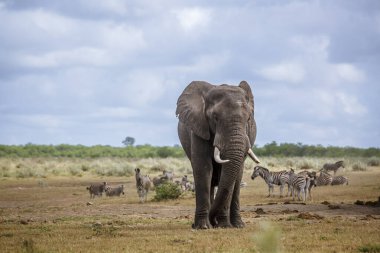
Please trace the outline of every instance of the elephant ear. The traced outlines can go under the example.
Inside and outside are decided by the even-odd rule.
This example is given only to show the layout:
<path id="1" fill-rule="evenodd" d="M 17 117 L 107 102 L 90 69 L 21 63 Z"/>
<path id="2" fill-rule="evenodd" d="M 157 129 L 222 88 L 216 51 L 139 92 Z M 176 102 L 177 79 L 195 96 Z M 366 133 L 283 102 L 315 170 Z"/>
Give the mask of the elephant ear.
<path id="1" fill-rule="evenodd" d="M 252 91 L 249 85 L 246 81 L 241 81 L 239 85 L 239 87 L 243 89 L 245 91 L 247 100 L 249 105 L 252 107 L 252 113 L 254 109 L 254 100 L 253 96 Z"/>
<path id="2" fill-rule="evenodd" d="M 200 81 L 193 81 L 188 85 L 178 99 L 177 104 L 176 114 L 180 121 L 190 128 L 196 135 L 206 140 L 210 139 L 209 125 L 208 124 L 205 113 L 205 96 L 209 90 L 213 88 L 214 86 L 206 82 Z"/>
<path id="3" fill-rule="evenodd" d="M 250 140 L 251 145 L 253 145 L 255 141 L 256 137 L 257 128 L 256 127 L 256 123 L 254 117 L 254 99 L 251 88 L 250 88 L 249 84 L 245 81 L 241 81 L 239 85 L 239 87 L 243 89 L 244 90 L 246 94 L 246 98 L 251 111 L 252 116 L 251 117 L 248 121 L 247 126 L 247 134 Z"/>
<path id="4" fill-rule="evenodd" d="M 249 138 L 250 142 L 251 145 L 253 146 L 255 142 L 256 138 L 257 130 L 255 119 L 252 117 L 251 117 L 247 124 L 247 134 Z"/>

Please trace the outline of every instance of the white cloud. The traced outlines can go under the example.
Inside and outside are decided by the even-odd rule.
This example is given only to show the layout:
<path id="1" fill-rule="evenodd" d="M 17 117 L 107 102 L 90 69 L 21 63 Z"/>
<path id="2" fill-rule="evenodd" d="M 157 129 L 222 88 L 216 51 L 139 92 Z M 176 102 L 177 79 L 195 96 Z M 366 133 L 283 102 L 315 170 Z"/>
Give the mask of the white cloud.
<path id="1" fill-rule="evenodd" d="M 67 121 L 64 120 L 59 116 L 47 114 L 32 114 L 28 115 L 9 115 L 6 117 L 14 121 L 21 125 L 25 125 L 31 128 L 35 128 L 50 129 L 60 128 L 66 125 L 67 125 Z"/>
<path id="2" fill-rule="evenodd" d="M 327 51 L 329 47 L 330 43 L 330 39 L 329 36 L 325 35 L 315 35 L 311 34 L 313 35 L 296 35 L 291 37 L 289 41 L 290 41 L 290 45 L 296 50 L 300 51 L 300 53 L 305 54 L 306 57 L 311 56 L 326 59 L 328 56 Z"/>
<path id="3" fill-rule="evenodd" d="M 93 9 L 99 12 L 109 12 L 121 15 L 124 15 L 128 13 L 128 9 L 126 1 L 122 0 L 108 0 L 106 1 L 96 1 L 96 4 L 92 1 L 82 1 L 82 2 L 88 10 L 89 9 Z"/>
<path id="4" fill-rule="evenodd" d="M 0 28 L 3 32 L 3 42 L 13 58 L 11 62 L 15 62 L 18 66 L 36 68 L 45 68 L 82 65 L 91 66 L 104 66 L 121 63 L 127 61 L 133 55 L 146 48 L 147 44 L 142 30 L 130 24 L 105 20 L 84 20 L 72 18 L 42 9 L 14 12 L 7 12 L 0 17 Z"/>
<path id="5" fill-rule="evenodd" d="M 214 83 L 236 84 L 243 79 L 249 81 L 255 94 L 259 142 L 264 134 L 267 141 L 276 140 L 330 145 L 350 143 L 342 139 L 342 130 L 361 146 L 378 145 L 367 133 L 379 130 L 378 93 L 379 72 L 376 68 L 379 64 L 378 49 L 380 16 L 366 5 L 360 5 L 359 11 L 352 8 L 352 3 L 323 1 L 257 1 L 243 5 L 227 1 L 202 3 L 198 1 L 191 4 L 173 0 L 141 1 L 110 0 L 104 1 L 78 0 L 75 5 L 66 1 L 0 1 L 0 95 L 1 121 L 0 142 L 13 145 L 8 136 L 17 136 L 17 144 L 27 143 L 31 136 L 46 143 L 74 142 L 89 145 L 96 143 L 120 145 L 120 141 L 127 131 L 140 141 L 157 145 L 171 144 L 178 139 L 175 130 L 177 121 L 174 115 L 176 99 L 185 86 L 193 80 L 204 80 Z M 362 130 L 362 136 L 349 135 L 351 128 Z M 45 129 L 61 130 L 60 134 L 46 135 Z M 144 128 L 152 131 L 150 137 L 144 137 Z M 10 119 L 11 114 L 19 117 Z"/>
<path id="6" fill-rule="evenodd" d="M 360 103 L 355 96 L 346 94 L 341 92 L 337 94 L 336 97 L 339 102 L 340 106 L 343 108 L 344 112 L 351 115 L 362 116 L 367 113 L 367 111 L 366 107 L 361 104 Z"/>
<path id="7" fill-rule="evenodd" d="M 188 32 L 197 29 L 201 27 L 206 27 L 209 23 L 210 22 L 212 13 L 211 10 L 198 7 L 194 7 L 192 8 L 186 8 L 178 10 L 175 10 L 174 12 L 178 20 L 180 25 L 184 31 Z"/>
<path id="8" fill-rule="evenodd" d="M 96 48 L 76 48 L 71 50 L 49 52 L 42 55 L 21 55 L 19 58 L 20 65 L 37 68 L 46 68 L 64 66 L 86 65 L 101 66 L 109 65 L 111 60 L 104 50 Z"/>
<path id="9" fill-rule="evenodd" d="M 150 72 L 146 70 L 131 72 L 126 76 L 123 77 L 118 81 L 122 89 L 121 91 L 126 102 L 124 102 L 128 104 L 134 107 L 134 108 L 151 106 L 154 102 L 161 98 L 165 92 L 166 89 L 170 88 L 165 85 L 165 80 L 163 76 L 155 73 L 154 71 Z"/>
<path id="10" fill-rule="evenodd" d="M 297 83 L 299 83 L 303 81 L 306 75 L 304 67 L 301 64 L 292 62 L 287 62 L 285 63 L 277 64 L 269 66 L 262 68 L 259 72 L 263 77 L 269 80 L 284 82 Z"/>
<path id="11" fill-rule="evenodd" d="M 343 64 L 335 64 L 331 66 L 333 72 L 335 72 L 337 78 L 338 78 L 343 81 L 352 82 L 354 83 L 361 82 L 365 79 L 365 74 L 360 70 L 358 68 L 351 64 L 345 63 L 341 63 Z"/>
<path id="12" fill-rule="evenodd" d="M 89 115 L 90 117 L 101 118 L 118 118 L 125 119 L 138 116 L 139 114 L 139 112 L 135 109 L 130 108 L 126 107 L 102 107 L 98 109 L 93 113 Z"/>
<path id="13" fill-rule="evenodd" d="M 142 30 L 132 26 L 128 26 L 124 24 L 106 23 L 99 25 L 99 29 L 98 34 L 100 42 L 100 46 L 104 48 L 108 51 L 112 53 L 112 57 L 116 57 L 120 56 L 125 58 L 127 54 L 141 50 L 146 48 L 147 44 L 144 38 L 144 34 Z"/>
<path id="14" fill-rule="evenodd" d="M 225 52 L 221 52 L 217 54 L 206 54 L 195 57 L 193 57 L 193 62 L 189 64 L 176 67 L 175 68 L 176 70 L 187 74 L 198 75 L 205 74 L 217 71 L 224 66 L 230 61 L 230 53 L 226 51 Z"/>

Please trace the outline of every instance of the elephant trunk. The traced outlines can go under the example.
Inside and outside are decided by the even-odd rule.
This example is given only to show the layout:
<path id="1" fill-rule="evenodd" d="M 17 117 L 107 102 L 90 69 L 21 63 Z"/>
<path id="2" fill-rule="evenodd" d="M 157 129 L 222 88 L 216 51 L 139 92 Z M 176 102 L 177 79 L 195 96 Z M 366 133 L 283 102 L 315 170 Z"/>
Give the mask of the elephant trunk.
<path id="1" fill-rule="evenodd" d="M 227 149 L 223 150 L 223 155 L 224 159 L 228 159 L 229 162 L 223 164 L 222 166 L 221 175 L 218 188 L 218 191 L 210 211 L 210 221 L 213 225 L 224 226 L 230 226 L 229 217 L 229 212 L 233 193 L 236 186 L 236 182 L 242 179 L 237 178 L 242 176 L 241 170 L 243 169 L 244 160 L 247 153 L 247 148 L 244 135 L 237 134 L 233 136 L 230 136 L 230 140 L 228 144 Z"/>

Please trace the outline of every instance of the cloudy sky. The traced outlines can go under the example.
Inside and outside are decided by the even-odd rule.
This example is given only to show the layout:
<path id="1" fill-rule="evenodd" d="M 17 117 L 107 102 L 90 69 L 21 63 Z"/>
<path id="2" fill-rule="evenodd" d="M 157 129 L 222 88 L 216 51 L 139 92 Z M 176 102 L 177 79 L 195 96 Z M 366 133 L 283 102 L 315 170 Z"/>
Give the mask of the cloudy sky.
<path id="1" fill-rule="evenodd" d="M 380 147 L 380 0 L 296 1 L 270 0 L 244 1 L 110 0 L 70 0 L 62 1 L 40 0 L 0 0 L 0 144 L 15 145 L 30 143 L 41 144 L 70 144 L 123 146 L 121 142 L 126 136 L 134 137 L 137 144 L 170 145 L 179 144 L 176 130 L 177 120 L 175 113 L 177 97 L 192 80 L 204 80 L 214 84 L 226 83 L 236 85 L 242 80 L 248 81 L 254 91 L 258 131 L 256 144 L 261 146 L 272 141 L 323 145 L 367 147 Z"/>

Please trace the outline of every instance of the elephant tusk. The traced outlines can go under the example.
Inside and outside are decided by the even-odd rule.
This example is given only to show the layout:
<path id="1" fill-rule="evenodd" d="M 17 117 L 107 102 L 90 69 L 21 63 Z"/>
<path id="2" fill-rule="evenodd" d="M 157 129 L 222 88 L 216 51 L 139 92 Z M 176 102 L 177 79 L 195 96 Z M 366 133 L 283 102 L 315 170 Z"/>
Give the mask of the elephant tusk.
<path id="1" fill-rule="evenodd" d="M 214 154 L 214 158 L 216 162 L 221 164 L 229 162 L 229 160 L 222 160 L 220 157 L 220 151 L 215 145 Z"/>
<path id="2" fill-rule="evenodd" d="M 260 162 L 260 161 L 253 152 L 251 148 L 249 148 L 248 153 L 248 154 L 252 160 L 256 162 L 258 165 Z"/>

